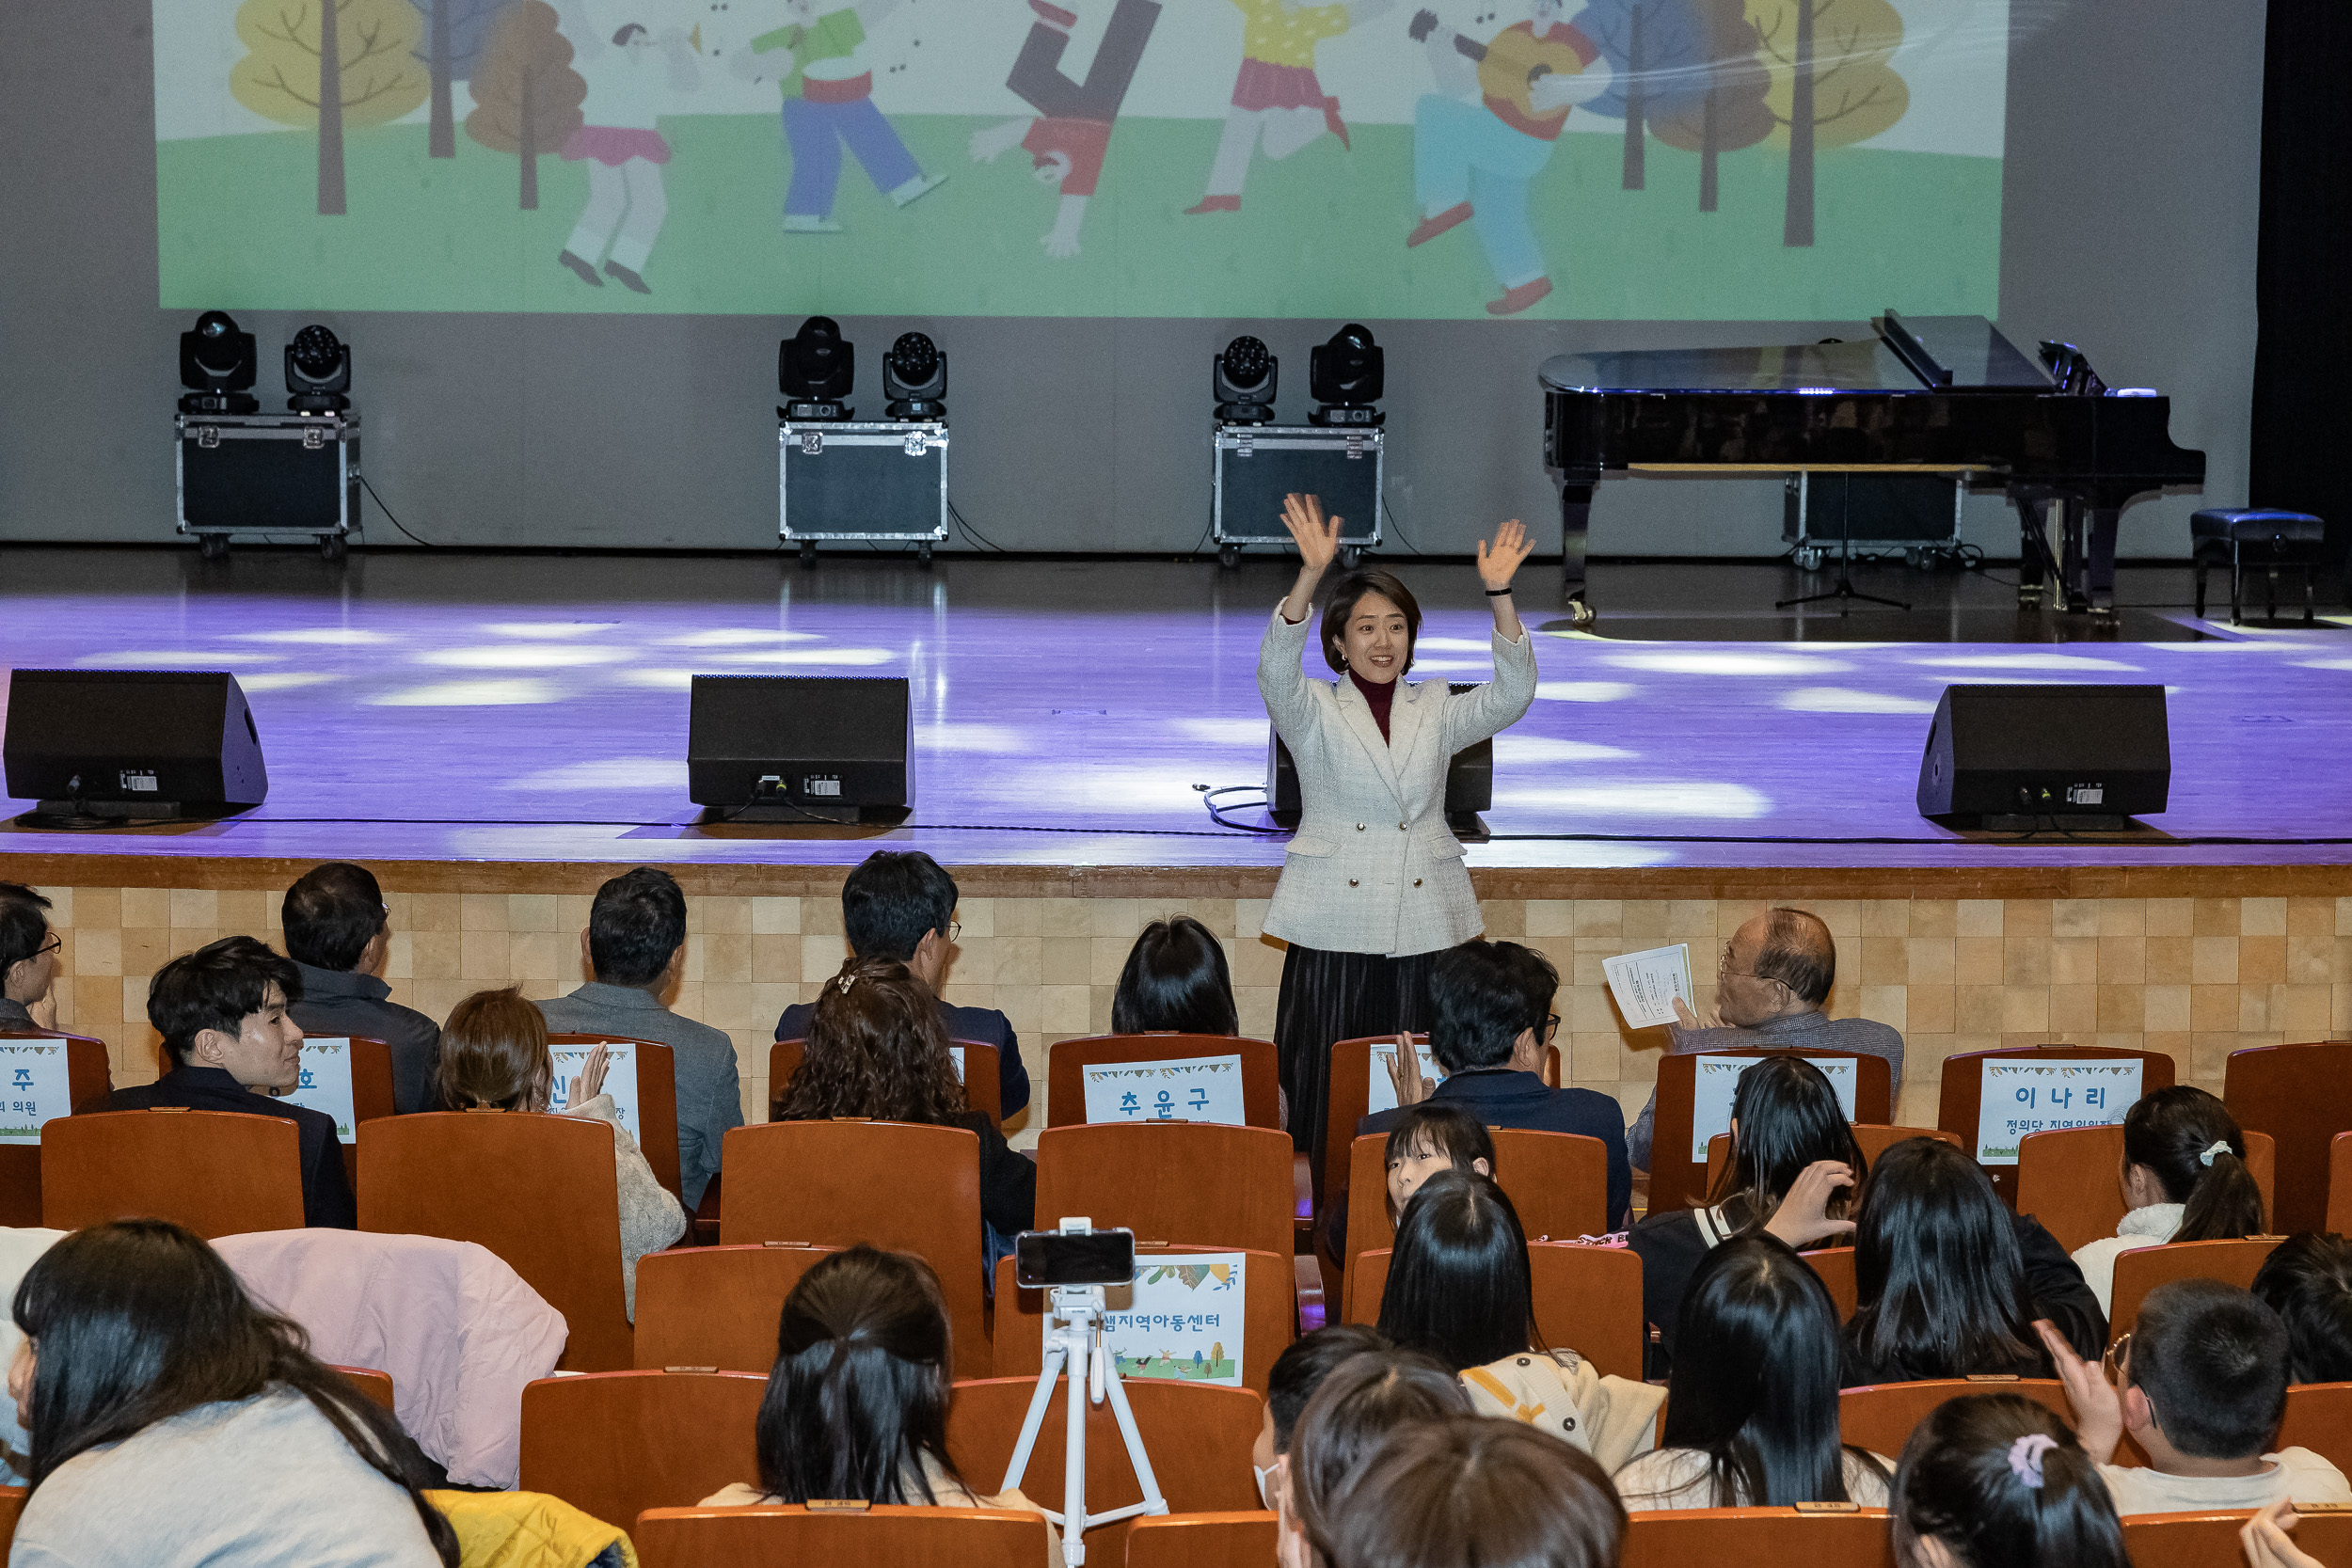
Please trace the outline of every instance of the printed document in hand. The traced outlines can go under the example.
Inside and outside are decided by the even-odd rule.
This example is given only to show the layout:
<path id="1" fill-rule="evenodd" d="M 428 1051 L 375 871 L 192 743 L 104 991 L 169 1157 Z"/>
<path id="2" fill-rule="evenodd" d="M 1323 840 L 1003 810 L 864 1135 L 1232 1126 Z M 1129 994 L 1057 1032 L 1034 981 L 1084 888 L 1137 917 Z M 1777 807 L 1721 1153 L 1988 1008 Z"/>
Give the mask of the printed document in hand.
<path id="1" fill-rule="evenodd" d="M 1672 1001 L 1677 997 L 1695 1009 L 1687 942 L 1603 958 L 1605 978 L 1628 1026 L 1639 1030 L 1676 1022 Z"/>

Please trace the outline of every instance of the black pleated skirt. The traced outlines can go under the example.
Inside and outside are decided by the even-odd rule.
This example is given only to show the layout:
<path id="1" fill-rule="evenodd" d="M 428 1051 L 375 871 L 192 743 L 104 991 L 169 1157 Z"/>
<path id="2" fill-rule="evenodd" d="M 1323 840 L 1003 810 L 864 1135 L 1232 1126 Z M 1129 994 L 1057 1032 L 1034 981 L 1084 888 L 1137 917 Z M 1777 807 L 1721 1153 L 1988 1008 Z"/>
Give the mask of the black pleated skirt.
<path id="1" fill-rule="evenodd" d="M 1319 1190 L 1327 1129 L 1330 1046 L 1337 1040 L 1427 1030 L 1430 1013 L 1428 980 L 1437 952 L 1396 958 L 1375 954 L 1318 950 L 1293 943 L 1287 951 L 1279 993 L 1275 1037 L 1295 1148 L 1311 1154 Z"/>

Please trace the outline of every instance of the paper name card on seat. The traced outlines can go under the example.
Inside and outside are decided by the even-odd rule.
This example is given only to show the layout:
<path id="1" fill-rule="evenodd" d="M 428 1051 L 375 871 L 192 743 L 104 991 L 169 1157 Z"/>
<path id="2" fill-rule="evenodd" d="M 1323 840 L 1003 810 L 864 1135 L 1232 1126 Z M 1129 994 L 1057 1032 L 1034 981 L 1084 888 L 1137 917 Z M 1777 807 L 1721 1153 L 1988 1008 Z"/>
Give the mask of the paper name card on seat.
<path id="1" fill-rule="evenodd" d="M 617 1121 L 642 1148 L 638 1105 L 637 1049 L 634 1043 L 603 1042 L 609 1058 L 601 1092 L 613 1096 Z M 572 1079 L 582 1069 L 597 1045 L 594 1044 L 551 1047 L 555 1073 L 549 1109 L 562 1110 L 567 1102 Z"/>
<path id="2" fill-rule="evenodd" d="M 959 1083 L 963 1083 L 965 1076 L 965 1055 L 963 1046 L 952 1045 L 948 1048 L 953 1065 L 954 1071 Z"/>
<path id="3" fill-rule="evenodd" d="M 1692 1163 L 1702 1165 L 1708 1162 L 1708 1143 L 1715 1135 L 1729 1133 L 1734 1096 L 1740 1074 L 1765 1058 L 1701 1053 L 1695 1059 Z M 1837 1096 L 1842 1114 L 1850 1123 L 1854 1119 L 1857 1085 L 1857 1061 L 1851 1057 L 1808 1057 L 1804 1058 L 1823 1072 Z"/>
<path id="4" fill-rule="evenodd" d="M 1370 1048 L 1368 1080 L 1367 1115 L 1398 1108 L 1395 1085 L 1390 1074 L 1397 1053 L 1393 1041 L 1375 1041 Z M 1447 1072 L 1435 1062 L 1426 1043 L 1422 1042 L 1414 1047 L 1422 1077 L 1432 1090 L 1446 1078 Z"/>
<path id="5" fill-rule="evenodd" d="M 294 1088 L 278 1093 L 275 1098 L 326 1114 L 335 1120 L 338 1139 L 348 1144 L 356 1138 L 356 1114 L 352 1070 L 352 1049 L 349 1037 L 306 1037 L 301 1047 L 299 1078 Z"/>
<path id="6" fill-rule="evenodd" d="M 1678 944 L 1602 958 L 1604 976 L 1627 1025 L 1636 1029 L 1658 1027 L 1677 1022 L 1672 1003 L 1677 997 L 1695 1009 L 1688 943 Z"/>
<path id="7" fill-rule="evenodd" d="M 0 1144 L 39 1144 L 41 1127 L 47 1120 L 71 1114 L 68 1042 L 63 1037 L 0 1040 Z"/>
<path id="8" fill-rule="evenodd" d="M 1975 1159 L 1987 1165 L 2015 1165 L 2022 1137 L 2037 1132 L 2120 1125 L 2142 1091 L 2143 1060 L 2137 1057 L 2045 1062 L 1986 1059 L 1982 1065 L 1980 1110 Z"/>
<path id="9" fill-rule="evenodd" d="M 1220 1056 L 1090 1064 L 1084 1068 L 1084 1103 L 1089 1123 L 1154 1120 L 1182 1120 L 1246 1125 L 1241 1056 L 1237 1053 Z"/>
<path id="10" fill-rule="evenodd" d="M 1114 1355 L 1121 1378 L 1152 1378 L 1242 1386 L 1247 1255 L 1237 1252 L 1162 1253 L 1138 1254 L 1134 1285 L 1106 1288 L 1102 1341 Z M 1049 1347 L 1054 1324 L 1049 1300 L 1041 1332 Z"/>

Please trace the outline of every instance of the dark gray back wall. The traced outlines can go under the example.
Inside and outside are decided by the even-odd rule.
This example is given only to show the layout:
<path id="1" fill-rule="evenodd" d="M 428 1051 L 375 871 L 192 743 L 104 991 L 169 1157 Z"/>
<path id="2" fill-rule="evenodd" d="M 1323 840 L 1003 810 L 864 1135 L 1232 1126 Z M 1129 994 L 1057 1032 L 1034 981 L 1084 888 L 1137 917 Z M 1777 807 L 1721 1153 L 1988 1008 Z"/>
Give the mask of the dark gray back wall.
<path id="1" fill-rule="evenodd" d="M 2014 0 L 2002 247 L 2002 327 L 2019 343 L 2058 336 L 2081 344 L 2112 385 L 2156 387 L 2172 397 L 2172 439 L 2208 452 L 2210 503 L 2244 498 L 2252 357 L 2263 38 L 2260 8 L 2119 0 Z M 796 318 L 243 312 L 262 349 L 262 394 L 278 392 L 277 347 L 305 320 L 321 319 L 354 344 L 368 475 L 411 530 L 439 544 L 758 548 L 775 544 L 774 346 Z M 157 309 L 151 61 L 146 0 L 15 7 L 1 64 L 0 360 L 10 375 L 0 411 L 0 540 L 159 541 L 172 537 L 169 407 L 183 313 Z M 1208 360 L 1237 331 L 1263 335 L 1284 361 L 1283 417 L 1303 415 L 1307 350 L 1334 322 L 856 318 L 844 325 L 860 345 L 862 406 L 880 412 L 879 356 L 899 330 L 928 330 L 950 355 L 953 496 L 972 525 L 1008 548 L 1180 552 L 1196 545 L 1208 522 Z M 1406 535 L 1423 550 L 1463 552 L 1501 516 L 1520 515 L 1551 537 L 1534 369 L 1546 355 L 1580 348 L 1805 341 L 1837 324 L 1373 322 L 1390 361 L 1388 504 Z M 1779 548 L 1778 482 L 1671 479 L 1611 483 L 1596 510 L 1595 548 L 1615 554 L 1756 554 Z M 2164 498 L 2126 515 L 2126 554 L 2185 555 L 2190 498 Z M 2002 501 L 1971 499 L 1967 536 L 1998 554 L 2014 551 L 2015 531 Z M 370 506 L 372 542 L 403 543 Z"/>

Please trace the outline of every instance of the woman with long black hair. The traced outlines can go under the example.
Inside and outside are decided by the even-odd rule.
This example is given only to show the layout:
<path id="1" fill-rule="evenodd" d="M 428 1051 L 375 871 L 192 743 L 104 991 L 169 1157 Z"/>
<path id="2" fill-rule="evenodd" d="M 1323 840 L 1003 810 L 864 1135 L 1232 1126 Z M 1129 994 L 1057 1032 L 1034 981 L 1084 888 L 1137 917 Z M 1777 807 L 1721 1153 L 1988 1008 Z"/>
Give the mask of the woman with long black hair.
<path id="1" fill-rule="evenodd" d="M 2113 1236 L 2092 1240 L 2072 1255 L 2104 1311 L 2110 1307 L 2114 1260 L 2124 1251 L 2173 1243 L 2243 1238 L 2264 1232 L 2266 1221 L 2260 1188 L 2247 1164 L 2243 1132 L 2222 1101 L 2201 1088 L 2182 1085 L 2149 1093 L 2131 1105 L 2123 1124 L 2122 1164 L 2118 1176 L 2129 1209 Z"/>
<path id="2" fill-rule="evenodd" d="M 93 1227 L 69 1235 L 42 1255 L 19 1285 L 12 1312 L 25 1337 L 8 1379 L 31 1444 L 24 1469 L 31 1490 L 14 1537 L 11 1563 L 80 1568 L 155 1568 L 229 1562 L 304 1568 L 456 1568 L 460 1554 L 454 1530 L 419 1490 L 421 1456 L 391 1417 L 309 1351 L 302 1328 L 256 1306 L 228 1264 L 201 1239 L 167 1221 L 137 1219 Z"/>
<path id="3" fill-rule="evenodd" d="M 1295 1148 L 1319 1155 L 1324 1145 L 1329 1047 L 1339 1039 L 1420 1031 L 1428 1025 L 1428 968 L 1438 953 L 1482 934 L 1484 926 L 1457 841 L 1444 820 L 1445 778 L 1454 753 L 1515 723 L 1532 703 L 1537 679 L 1533 642 L 1513 608 L 1510 582 L 1533 546 L 1516 519 L 1478 545 L 1477 568 L 1492 612 L 1494 680 L 1456 695 L 1444 680 L 1406 684 L 1422 615 L 1411 593 L 1391 573 L 1367 567 L 1343 574 L 1326 597 L 1316 639 L 1336 683 L 1308 679 L 1300 665 L 1319 583 L 1341 549 L 1341 517 L 1325 518 L 1317 497 L 1290 495 L 1283 517 L 1302 562 L 1292 590 L 1271 618 L 1260 650 L 1258 684 L 1271 720 L 1295 764 L 1302 815 L 1262 929 L 1288 944 L 1278 1000 L 1276 1038 Z"/>

